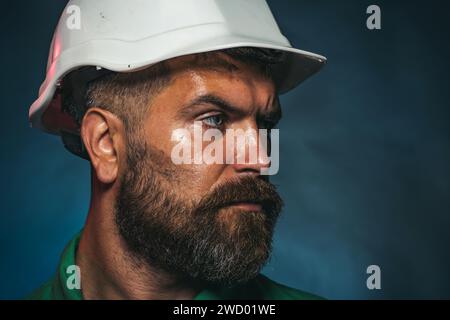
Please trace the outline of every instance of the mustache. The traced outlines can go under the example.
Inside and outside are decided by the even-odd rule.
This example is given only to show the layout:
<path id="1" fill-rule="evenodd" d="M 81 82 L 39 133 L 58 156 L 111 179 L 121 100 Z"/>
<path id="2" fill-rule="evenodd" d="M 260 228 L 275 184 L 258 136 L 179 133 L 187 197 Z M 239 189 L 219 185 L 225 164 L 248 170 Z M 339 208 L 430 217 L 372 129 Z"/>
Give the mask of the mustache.
<path id="1" fill-rule="evenodd" d="M 256 203 L 261 205 L 265 213 L 277 217 L 283 206 L 283 202 L 276 190 L 276 187 L 266 179 L 259 177 L 253 177 L 247 176 L 245 177 L 233 179 L 215 187 L 207 196 L 202 199 L 198 206 L 198 211 L 215 211 L 227 206 L 242 202 L 252 203 Z"/>

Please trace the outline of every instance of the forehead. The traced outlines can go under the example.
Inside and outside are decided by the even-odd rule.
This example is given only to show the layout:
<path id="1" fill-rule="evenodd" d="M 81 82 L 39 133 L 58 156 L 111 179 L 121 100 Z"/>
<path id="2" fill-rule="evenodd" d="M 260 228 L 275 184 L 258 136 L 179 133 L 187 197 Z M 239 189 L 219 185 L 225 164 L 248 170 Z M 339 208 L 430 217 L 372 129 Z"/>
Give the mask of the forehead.
<path id="1" fill-rule="evenodd" d="M 170 71 L 171 79 L 171 83 L 161 93 L 156 100 L 166 100 L 170 99 L 175 105 L 185 101 L 194 99 L 198 96 L 208 94 L 215 94 L 236 105 L 249 108 L 269 106 L 274 102 L 276 95 L 275 83 L 258 67 L 238 61 L 222 53 L 213 53 L 206 55 L 191 55 L 175 58 L 164 62 Z"/>

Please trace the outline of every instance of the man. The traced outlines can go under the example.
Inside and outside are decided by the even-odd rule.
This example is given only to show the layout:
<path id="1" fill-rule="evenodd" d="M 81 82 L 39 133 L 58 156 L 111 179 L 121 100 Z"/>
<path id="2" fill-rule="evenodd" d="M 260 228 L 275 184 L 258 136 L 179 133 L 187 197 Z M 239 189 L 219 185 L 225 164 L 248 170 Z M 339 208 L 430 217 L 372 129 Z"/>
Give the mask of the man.
<path id="1" fill-rule="evenodd" d="M 46 80 L 41 88 L 39 97 L 30 109 L 30 119 L 33 126 L 61 135 L 66 148 L 91 162 L 92 196 L 87 220 L 83 230 L 66 246 L 56 276 L 30 296 L 35 299 L 312 299 L 316 296 L 276 283 L 259 273 L 270 255 L 273 230 L 283 202 L 265 174 L 272 165 L 267 161 L 271 146 L 262 144 L 257 134 L 274 127 L 282 115 L 277 94 L 285 92 L 316 72 L 325 61 L 324 57 L 292 48 L 279 31 L 266 3 L 260 0 L 154 0 L 150 1 L 80 0 L 69 2 L 57 28 L 52 42 Z M 214 132 L 215 146 L 224 147 L 224 155 L 215 149 L 213 162 L 197 157 L 206 153 L 208 139 L 193 141 L 198 131 Z M 256 142 L 259 151 L 256 160 L 233 161 Z M 229 132 L 251 132 L 244 144 L 230 144 Z M 177 162 L 175 148 L 180 147 L 196 161 Z"/>

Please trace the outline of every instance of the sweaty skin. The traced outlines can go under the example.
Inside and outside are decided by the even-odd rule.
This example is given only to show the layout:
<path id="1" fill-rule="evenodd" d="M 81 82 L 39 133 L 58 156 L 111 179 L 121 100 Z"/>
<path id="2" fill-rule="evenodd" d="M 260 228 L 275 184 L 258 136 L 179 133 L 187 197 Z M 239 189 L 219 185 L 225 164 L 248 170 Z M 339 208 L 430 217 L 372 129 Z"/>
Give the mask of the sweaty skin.
<path id="1" fill-rule="evenodd" d="M 76 261 L 81 270 L 81 280 L 84 299 L 192 299 L 201 289 L 197 283 L 193 283 L 144 264 L 138 264 L 127 250 L 114 222 L 114 203 L 119 191 L 120 179 L 126 169 L 126 157 L 127 153 L 124 124 L 116 116 L 100 108 L 92 107 L 87 112 L 82 122 L 81 135 L 91 159 L 93 186 L 91 202 L 87 219 L 77 252 Z M 279 107 L 276 103 L 276 90 L 273 82 L 257 70 L 223 55 L 222 59 L 231 63 L 238 68 L 209 68 L 193 63 L 193 56 L 186 56 L 173 59 L 166 62 L 172 73 L 172 81 L 152 99 L 148 113 L 144 115 L 142 139 L 168 157 L 177 142 L 170 140 L 174 129 L 187 128 L 193 137 L 193 121 L 203 121 L 204 130 L 213 127 L 211 117 L 216 116 L 215 120 L 226 114 L 226 121 L 221 122 L 220 130 L 231 129 L 257 129 L 261 127 L 260 120 L 265 114 L 273 114 Z M 185 176 L 182 181 L 174 180 L 171 187 L 185 199 L 199 199 L 215 186 L 225 181 L 246 175 L 258 176 L 261 168 L 268 164 L 259 160 L 256 164 L 201 164 L 181 165 L 185 170 Z M 191 102 L 197 98 L 206 95 L 216 96 L 238 109 L 231 113 L 214 104 L 204 102 L 192 105 Z M 259 204 L 239 203 L 233 206 L 245 211 L 260 210 Z M 223 214 L 226 223 L 233 223 L 233 207 Z"/>

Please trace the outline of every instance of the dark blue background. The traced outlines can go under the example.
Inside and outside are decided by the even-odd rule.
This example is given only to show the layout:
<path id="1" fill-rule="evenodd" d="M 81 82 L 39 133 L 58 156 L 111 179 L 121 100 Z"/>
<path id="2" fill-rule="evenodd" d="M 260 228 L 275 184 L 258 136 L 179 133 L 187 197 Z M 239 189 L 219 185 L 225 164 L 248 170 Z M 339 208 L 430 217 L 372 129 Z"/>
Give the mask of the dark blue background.
<path id="1" fill-rule="evenodd" d="M 448 72 L 449 44 L 448 9 L 444 1 L 323 1 L 271 0 L 270 4 L 282 30 L 295 46 L 326 55 L 329 61 L 322 72 L 282 98 L 284 117 L 280 125 L 281 143 L 281 170 L 274 180 L 287 204 L 277 229 L 273 259 L 263 271 L 275 280 L 330 298 L 450 298 L 450 217 L 450 125 Z M 66 243 L 83 225 L 87 210 L 90 192 L 88 163 L 65 152 L 58 138 L 29 128 L 27 118 L 28 110 L 44 77 L 48 49 L 53 30 L 65 1 L 3 1 L 1 11 L 1 138 L 0 298 L 19 298 L 39 285 L 53 274 L 61 251 Z M 382 9 L 382 30 L 371 31 L 366 28 L 366 7 L 377 3 Z M 366 267 L 371 264 L 380 265 L 382 289 L 371 291 L 366 288 Z"/>

